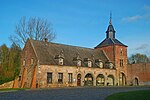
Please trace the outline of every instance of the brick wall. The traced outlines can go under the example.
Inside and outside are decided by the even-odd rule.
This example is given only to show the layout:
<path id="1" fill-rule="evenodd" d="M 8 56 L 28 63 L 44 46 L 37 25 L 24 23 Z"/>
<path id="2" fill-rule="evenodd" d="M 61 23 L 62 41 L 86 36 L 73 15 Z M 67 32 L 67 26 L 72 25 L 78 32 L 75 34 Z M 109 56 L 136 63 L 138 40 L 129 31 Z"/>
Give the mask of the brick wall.
<path id="1" fill-rule="evenodd" d="M 137 64 L 129 64 L 127 67 L 127 76 L 128 74 L 127 79 L 129 85 L 134 85 L 135 83 L 135 78 L 137 78 L 139 82 L 139 85 L 150 85 L 150 63 L 141 63 Z"/>
<path id="2" fill-rule="evenodd" d="M 127 74 L 127 68 L 126 70 L 127 66 L 127 47 L 118 45 L 109 45 L 111 46 L 106 46 L 99 48 L 97 48 L 97 50 L 101 49 L 99 50 L 104 50 L 106 54 L 110 60 L 115 65 L 116 69 L 116 77 L 117 75 L 116 79 L 118 84 L 121 85 L 125 85 L 126 83 L 125 81 L 123 84 L 122 79 L 120 79 L 121 74 L 122 72 L 125 76 L 126 78 Z M 124 60 L 123 61 L 123 65 L 124 66 L 120 67 L 120 59 Z M 121 53 L 121 49 L 122 51 L 122 56 Z"/>

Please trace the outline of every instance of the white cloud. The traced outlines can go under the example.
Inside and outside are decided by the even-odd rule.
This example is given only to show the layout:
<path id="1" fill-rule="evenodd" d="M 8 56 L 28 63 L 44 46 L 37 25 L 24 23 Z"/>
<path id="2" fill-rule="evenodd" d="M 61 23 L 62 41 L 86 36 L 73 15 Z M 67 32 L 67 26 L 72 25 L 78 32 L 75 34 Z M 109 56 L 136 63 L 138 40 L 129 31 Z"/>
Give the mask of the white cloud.
<path id="1" fill-rule="evenodd" d="M 146 14 L 144 15 L 137 15 L 129 17 L 126 17 L 122 18 L 122 21 L 127 22 L 134 22 L 140 20 L 150 20 L 150 14 Z"/>
<path id="2" fill-rule="evenodd" d="M 145 10 L 142 10 L 144 14 L 142 15 L 135 15 L 122 18 L 122 21 L 127 22 L 133 22 L 141 20 L 150 20 L 150 5 L 144 5 L 143 9 Z"/>
<path id="3" fill-rule="evenodd" d="M 137 15 L 136 16 L 126 17 L 122 19 L 122 20 L 126 22 L 127 20 L 127 22 L 131 22 L 139 20 L 143 18 L 143 16 Z"/>

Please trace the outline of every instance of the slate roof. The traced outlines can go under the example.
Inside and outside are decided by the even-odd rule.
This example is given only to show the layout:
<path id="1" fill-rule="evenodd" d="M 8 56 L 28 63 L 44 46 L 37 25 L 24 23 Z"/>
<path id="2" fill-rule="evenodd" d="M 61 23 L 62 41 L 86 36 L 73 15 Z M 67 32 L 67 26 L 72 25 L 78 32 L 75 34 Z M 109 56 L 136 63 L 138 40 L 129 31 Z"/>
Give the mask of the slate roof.
<path id="1" fill-rule="evenodd" d="M 64 60 L 64 65 L 69 66 L 75 66 L 77 65 L 73 62 L 73 58 L 76 57 L 77 57 L 77 55 L 81 58 L 82 62 L 82 66 L 85 66 L 84 61 L 85 58 L 89 58 L 93 62 L 97 59 L 99 59 L 103 61 L 104 62 L 110 61 L 109 60 L 105 54 L 104 51 L 100 50 L 97 50 L 88 48 L 73 46 L 61 44 L 54 43 L 50 42 L 38 41 L 29 39 L 29 40 L 31 43 L 34 49 L 36 54 L 37 54 L 37 58 L 39 59 L 39 63 L 41 64 L 50 65 L 58 65 L 58 63 L 56 59 L 55 60 L 55 56 L 61 54 L 59 53 L 63 52 Z M 94 64 L 93 66 L 95 66 Z"/>
<path id="2" fill-rule="evenodd" d="M 96 48 L 98 48 L 111 45 L 117 45 L 124 46 L 128 47 L 115 38 L 107 38 L 103 40 L 100 44 L 95 47 Z"/>

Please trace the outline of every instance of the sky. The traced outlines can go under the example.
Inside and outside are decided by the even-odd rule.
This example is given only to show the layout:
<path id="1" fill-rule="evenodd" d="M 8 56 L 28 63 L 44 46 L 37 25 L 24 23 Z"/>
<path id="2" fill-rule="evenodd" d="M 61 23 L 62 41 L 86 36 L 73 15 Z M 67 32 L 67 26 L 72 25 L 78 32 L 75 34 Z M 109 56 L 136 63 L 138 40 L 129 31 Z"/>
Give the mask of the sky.
<path id="1" fill-rule="evenodd" d="M 116 32 L 116 38 L 126 45 L 128 46 L 128 57 L 132 54 L 139 53 L 148 54 L 146 55 L 150 56 L 150 1 L 148 0 L 0 0 L 0 45 L 5 44 L 9 47 L 12 46 L 8 36 L 15 34 L 15 26 L 24 15 L 27 18 L 34 17 L 38 17 L 46 19 L 51 23 L 54 30 L 56 34 L 56 38 L 53 42 L 70 45 L 90 48 L 94 48 L 96 46 L 105 39 L 106 35 L 106 30 L 109 24 L 110 12 L 112 12 L 112 22 Z"/>

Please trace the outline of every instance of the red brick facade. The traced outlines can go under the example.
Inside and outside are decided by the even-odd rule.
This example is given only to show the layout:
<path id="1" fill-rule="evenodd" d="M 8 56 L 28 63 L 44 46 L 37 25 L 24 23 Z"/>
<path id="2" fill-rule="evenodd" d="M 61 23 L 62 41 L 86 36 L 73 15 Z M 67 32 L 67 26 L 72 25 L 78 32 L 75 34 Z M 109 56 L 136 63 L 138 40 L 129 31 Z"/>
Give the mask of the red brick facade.
<path id="1" fill-rule="evenodd" d="M 100 48 L 100 50 L 104 50 L 106 54 L 110 60 L 114 65 L 116 69 L 116 77 L 117 75 L 116 80 L 118 81 L 118 85 L 125 85 L 126 83 L 127 69 L 127 47 L 125 46 L 113 45 L 109 45 L 111 46 L 106 46 L 99 48 L 95 48 L 99 50 Z M 123 66 L 120 66 L 120 62 L 121 64 L 120 60 L 123 60 Z M 124 82 L 118 77 L 124 77 L 124 79 L 125 77 Z M 126 76 L 121 76 L 121 74 L 125 75 Z"/>
<path id="2" fill-rule="evenodd" d="M 127 68 L 127 76 L 128 74 L 127 78 L 128 84 L 133 85 L 150 85 L 150 63 L 141 63 L 137 64 L 129 64 Z"/>

